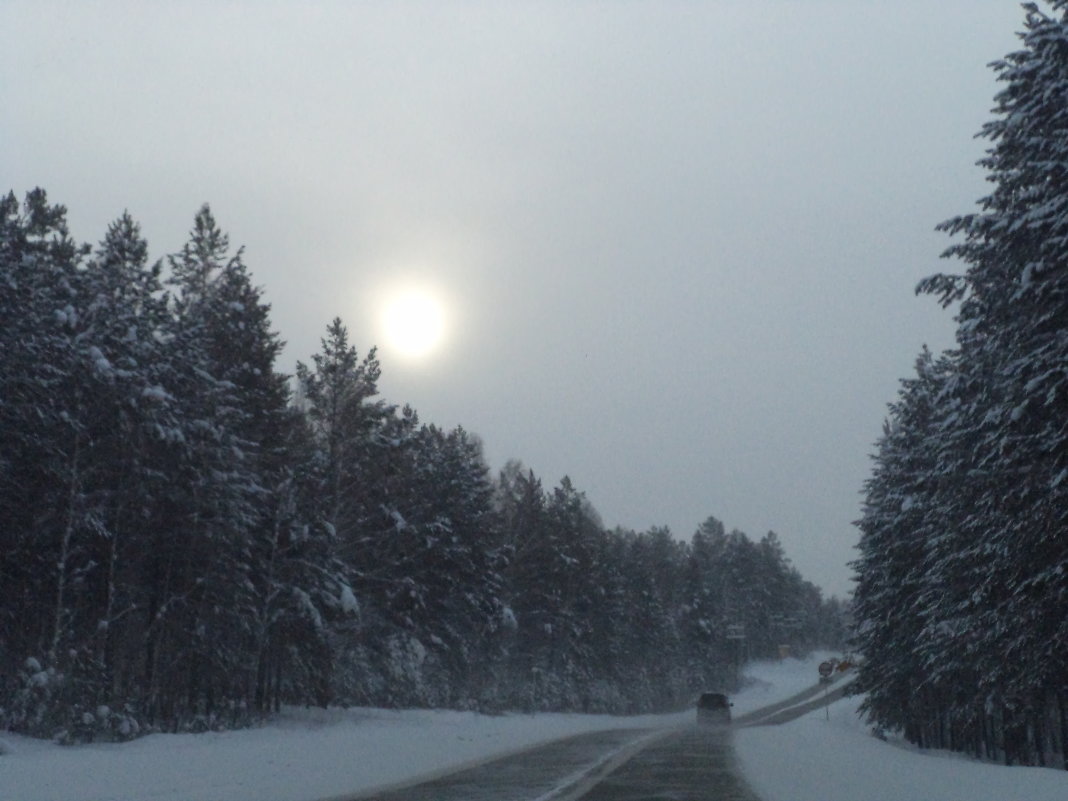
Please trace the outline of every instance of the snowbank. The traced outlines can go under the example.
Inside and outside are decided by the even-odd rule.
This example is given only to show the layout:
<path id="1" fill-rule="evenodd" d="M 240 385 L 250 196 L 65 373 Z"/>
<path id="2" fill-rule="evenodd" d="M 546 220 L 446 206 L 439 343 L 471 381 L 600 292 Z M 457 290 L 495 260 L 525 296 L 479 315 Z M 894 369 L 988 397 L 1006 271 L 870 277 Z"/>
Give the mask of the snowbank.
<path id="1" fill-rule="evenodd" d="M 523 715 L 483 716 L 470 713 L 418 710 L 300 710 L 290 710 L 266 727 L 249 731 L 180 735 L 155 734 L 130 743 L 65 747 L 0 733 L 0 785 L 2 801 L 311 801 L 366 790 L 498 755 L 571 734 L 611 728 L 673 726 L 690 719 L 688 715 L 617 717 L 594 715 Z"/>
<path id="2" fill-rule="evenodd" d="M 1068 797 L 1068 771 L 1038 768 L 1008 767 L 983 763 L 949 752 L 922 751 L 899 741 L 883 741 L 875 738 L 856 712 L 861 699 L 853 697 L 842 700 L 783 725 L 738 729 L 734 738 L 738 760 L 752 788 L 766 801 L 1065 801 Z"/>
<path id="3" fill-rule="evenodd" d="M 734 704 L 733 713 L 735 717 L 790 697 L 806 689 L 814 686 L 818 681 L 818 664 L 834 655 L 828 652 L 816 652 L 802 660 L 792 658 L 778 661 L 750 663 L 745 670 L 745 687 L 731 698 Z"/>

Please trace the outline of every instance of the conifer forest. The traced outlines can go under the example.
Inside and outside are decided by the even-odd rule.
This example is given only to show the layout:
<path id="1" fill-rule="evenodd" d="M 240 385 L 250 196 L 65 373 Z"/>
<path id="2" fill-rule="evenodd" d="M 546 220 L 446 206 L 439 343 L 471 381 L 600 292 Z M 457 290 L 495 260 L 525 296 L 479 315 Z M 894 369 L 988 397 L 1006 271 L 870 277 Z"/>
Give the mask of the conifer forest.
<path id="1" fill-rule="evenodd" d="M 865 489 L 854 608 L 857 644 L 865 657 L 859 677 L 869 718 L 881 729 L 900 730 L 920 746 L 952 749 L 1011 764 L 1068 765 L 1068 182 L 1068 2 L 1059 1 L 1049 15 L 1028 3 L 1021 48 L 993 65 L 1000 83 L 993 119 L 980 132 L 989 145 L 981 164 L 992 187 L 975 212 L 949 219 L 939 227 L 957 238 L 945 255 L 965 265 L 963 274 L 939 274 L 922 281 L 917 290 L 956 308 L 956 348 L 938 355 L 925 351 L 917 357 L 915 375 L 902 382 L 874 454 L 874 467 Z"/>
<path id="2" fill-rule="evenodd" d="M 745 660 L 842 641 L 843 604 L 826 599 L 792 567 L 773 531 L 755 541 L 709 517 L 687 542 L 665 530 L 606 530 L 586 496 L 566 478 L 550 488 L 517 460 L 492 476 L 477 437 L 461 428 L 443 430 L 377 394 L 381 366 L 373 348 L 359 354 L 340 318 L 327 324 L 319 352 L 286 376 L 276 364 L 282 345 L 244 259 L 204 205 L 180 251 L 154 262 L 132 216 L 117 218 L 96 246 L 81 245 L 68 234 L 65 209 L 39 189 L 0 199 L 0 726 L 68 742 L 131 738 L 148 731 L 193 731 L 248 725 L 286 704 L 445 707 L 482 710 L 569 710 L 628 713 L 679 708 L 707 687 L 732 687 Z M 1040 397 L 1014 421 L 1035 439 L 1015 436 L 1005 469 L 1015 469 L 1058 430 Z M 1047 507 L 1031 506 L 1033 486 L 1021 483 L 1013 534 L 1036 558 L 1049 555 L 1039 533 L 1055 523 Z M 1063 411 L 1056 365 L 1048 359 L 1019 378 Z M 999 294 L 989 312 L 1048 298 L 1054 274 L 1035 267 L 1031 289 L 1018 300 Z M 1028 318 L 1039 353 L 1059 312 L 1051 305 L 1049 316 Z M 1042 477 L 1063 473 L 1063 450 L 1043 453 Z M 1013 631 L 1030 646 L 1040 632 Z M 916 516 L 926 500 L 913 491 Z M 973 539 L 973 527 L 953 535 Z"/>

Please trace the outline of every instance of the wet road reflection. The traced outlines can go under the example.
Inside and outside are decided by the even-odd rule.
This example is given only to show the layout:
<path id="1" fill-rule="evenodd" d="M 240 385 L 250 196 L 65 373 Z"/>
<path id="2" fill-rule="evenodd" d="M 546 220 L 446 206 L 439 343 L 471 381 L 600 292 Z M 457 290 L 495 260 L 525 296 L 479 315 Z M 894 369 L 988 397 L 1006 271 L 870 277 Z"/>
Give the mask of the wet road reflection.
<path id="1" fill-rule="evenodd" d="M 656 733 L 642 730 L 605 731 L 575 736 L 466 769 L 417 785 L 358 797 L 378 801 L 540 801 L 760 801 L 744 782 L 735 762 L 730 728 L 703 726 Z"/>
<path id="2" fill-rule="evenodd" d="M 731 730 L 727 727 L 696 727 L 674 733 L 653 743 L 606 777 L 592 789 L 578 797 L 586 801 L 760 801 L 745 783 L 736 765 L 731 738 Z"/>
<path id="3" fill-rule="evenodd" d="M 596 765 L 607 756 L 648 735 L 649 731 L 631 729 L 596 732 L 572 737 L 456 772 L 425 783 L 405 788 L 357 797 L 379 801 L 528 801 L 539 798 L 549 798 L 553 791 L 578 779 L 580 775 Z"/>
<path id="4" fill-rule="evenodd" d="M 620 730 L 596 732 L 572 737 L 456 772 L 419 785 L 352 797 L 351 801 L 619 801 L 761 801 L 743 780 L 733 751 L 732 731 L 741 726 L 775 724 L 790 720 L 841 696 L 848 688 L 849 680 L 834 687 L 815 685 L 787 699 L 740 716 L 729 726 L 708 726 L 671 730 Z"/>

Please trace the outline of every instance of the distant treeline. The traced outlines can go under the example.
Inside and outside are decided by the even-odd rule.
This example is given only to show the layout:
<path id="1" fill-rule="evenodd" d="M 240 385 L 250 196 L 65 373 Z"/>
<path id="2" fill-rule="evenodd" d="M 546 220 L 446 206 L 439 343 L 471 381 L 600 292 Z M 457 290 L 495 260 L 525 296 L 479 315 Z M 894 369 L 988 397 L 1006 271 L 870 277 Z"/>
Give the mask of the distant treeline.
<path id="1" fill-rule="evenodd" d="M 243 725 L 285 703 L 640 712 L 678 706 L 700 689 L 730 684 L 741 659 L 773 655 L 781 642 L 800 650 L 841 639 L 841 610 L 791 568 L 773 532 L 756 543 L 710 518 L 687 544 L 661 528 L 643 533 L 605 529 L 584 496 L 566 478 L 549 491 L 516 461 L 491 479 L 478 439 L 460 428 L 446 432 L 377 397 L 380 366 L 373 350 L 359 359 L 340 320 L 333 320 L 311 365 L 299 364 L 294 381 L 275 370 L 281 344 L 243 261 L 204 206 L 182 251 L 153 264 L 137 224 L 126 214 L 112 224 L 95 250 L 71 241 L 61 207 L 35 189 L 21 205 L 12 193 L 0 200 L 0 727 L 67 740 L 131 737 L 150 729 L 191 730 Z"/>
<path id="2" fill-rule="evenodd" d="M 936 275 L 922 282 L 918 290 L 938 296 L 945 305 L 959 303 L 957 348 L 936 357 L 924 350 L 891 409 L 866 489 L 855 605 L 858 644 L 866 658 L 859 673 L 868 714 L 878 726 L 903 730 L 908 739 L 925 747 L 948 748 L 1010 763 L 1068 766 L 1068 55 L 1068 2 L 1059 0 L 1052 18 L 1028 3 L 1023 48 L 994 65 L 1003 88 L 996 98 L 996 118 L 984 127 L 983 136 L 992 143 L 982 162 L 994 191 L 980 201 L 981 211 L 944 222 L 940 228 L 962 239 L 947 252 L 967 264 L 965 275 Z"/>

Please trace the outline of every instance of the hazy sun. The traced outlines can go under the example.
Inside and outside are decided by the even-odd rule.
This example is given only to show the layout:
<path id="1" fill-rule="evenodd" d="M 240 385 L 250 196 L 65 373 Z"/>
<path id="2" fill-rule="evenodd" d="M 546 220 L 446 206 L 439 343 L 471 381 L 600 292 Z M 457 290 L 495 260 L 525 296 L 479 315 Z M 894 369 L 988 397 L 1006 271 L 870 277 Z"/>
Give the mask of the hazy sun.
<path id="1" fill-rule="evenodd" d="M 382 315 L 383 334 L 388 345 L 405 357 L 416 358 L 428 355 L 438 348 L 443 339 L 445 331 L 445 314 L 441 302 L 428 292 L 420 290 L 404 290 L 386 300 Z"/>

